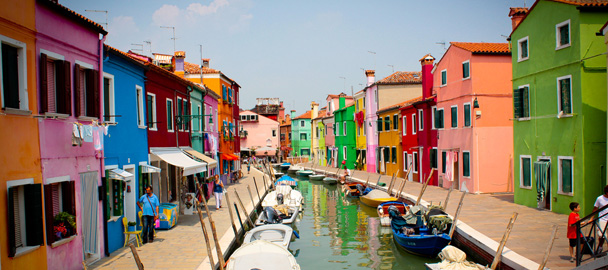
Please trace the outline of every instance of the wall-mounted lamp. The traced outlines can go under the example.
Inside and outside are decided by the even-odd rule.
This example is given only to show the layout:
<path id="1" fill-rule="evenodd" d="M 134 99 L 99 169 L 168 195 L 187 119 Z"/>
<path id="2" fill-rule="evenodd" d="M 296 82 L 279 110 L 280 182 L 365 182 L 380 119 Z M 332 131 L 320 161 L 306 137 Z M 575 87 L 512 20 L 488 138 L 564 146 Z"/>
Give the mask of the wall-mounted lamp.
<path id="1" fill-rule="evenodd" d="M 473 104 L 474 109 L 475 108 L 479 108 L 480 106 L 479 107 L 479 103 L 476 97 Z"/>

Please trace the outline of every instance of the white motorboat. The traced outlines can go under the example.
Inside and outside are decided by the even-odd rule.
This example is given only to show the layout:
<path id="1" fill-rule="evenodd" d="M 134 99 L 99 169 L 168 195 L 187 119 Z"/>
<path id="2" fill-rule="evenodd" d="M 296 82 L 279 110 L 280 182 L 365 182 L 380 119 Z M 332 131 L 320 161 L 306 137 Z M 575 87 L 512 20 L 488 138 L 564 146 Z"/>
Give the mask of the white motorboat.
<path id="1" fill-rule="evenodd" d="M 298 191 L 293 189 L 288 185 L 277 185 L 274 191 L 272 191 L 266 195 L 261 205 L 263 208 L 267 206 L 273 206 L 281 204 L 285 204 L 292 207 L 301 207 L 303 199 L 302 194 Z M 278 198 L 280 193 L 282 198 Z M 279 203 L 278 199 L 281 200 Z"/>
<path id="2" fill-rule="evenodd" d="M 293 165 L 288 168 L 288 173 L 296 173 L 298 171 L 303 170 L 303 168 L 299 166 L 295 165 Z"/>
<path id="3" fill-rule="evenodd" d="M 286 269 L 295 270 L 299 270 L 300 268 L 294 256 L 286 249 L 277 244 L 262 240 L 259 240 L 244 244 L 235 251 L 229 259 L 226 266 L 226 270 L 249 270 L 254 269 L 275 270 L 282 270 Z"/>
<path id="4" fill-rule="evenodd" d="M 286 249 L 289 247 L 293 233 L 293 229 L 289 226 L 284 225 L 280 224 L 270 224 L 261 226 L 254 228 L 246 233 L 244 237 L 243 243 L 249 243 L 258 240 L 262 240 L 277 244 L 281 246 Z"/>

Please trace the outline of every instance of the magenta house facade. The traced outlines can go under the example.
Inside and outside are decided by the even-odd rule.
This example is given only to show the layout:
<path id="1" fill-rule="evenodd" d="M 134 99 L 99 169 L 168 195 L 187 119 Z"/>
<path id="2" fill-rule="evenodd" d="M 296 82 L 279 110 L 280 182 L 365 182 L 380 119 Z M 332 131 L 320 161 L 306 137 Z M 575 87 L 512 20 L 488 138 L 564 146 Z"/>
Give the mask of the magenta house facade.
<path id="1" fill-rule="evenodd" d="M 218 154 L 219 148 L 219 136 L 217 123 L 218 121 L 218 101 L 220 97 L 214 91 L 208 91 L 204 97 L 204 111 L 205 117 L 202 118 L 206 120 L 204 127 L 205 144 L 204 146 L 205 154 L 211 157 L 216 160 L 219 165 L 219 158 Z M 219 168 L 217 165 L 215 168 L 215 174 L 219 174 Z"/>
<path id="2" fill-rule="evenodd" d="M 44 0 L 38 0 L 36 6 L 36 57 L 38 89 L 40 155 L 45 198 L 46 242 L 48 269 L 82 269 L 82 261 L 89 263 L 102 257 L 104 248 L 103 240 L 103 205 L 97 196 L 103 174 L 103 154 L 102 150 L 103 130 L 99 123 L 103 106 L 102 67 L 102 52 L 106 31 L 99 25 L 55 2 Z M 68 235 L 58 236 L 54 231 L 54 225 L 60 217 L 60 212 L 75 216 L 76 228 L 68 230 Z"/>

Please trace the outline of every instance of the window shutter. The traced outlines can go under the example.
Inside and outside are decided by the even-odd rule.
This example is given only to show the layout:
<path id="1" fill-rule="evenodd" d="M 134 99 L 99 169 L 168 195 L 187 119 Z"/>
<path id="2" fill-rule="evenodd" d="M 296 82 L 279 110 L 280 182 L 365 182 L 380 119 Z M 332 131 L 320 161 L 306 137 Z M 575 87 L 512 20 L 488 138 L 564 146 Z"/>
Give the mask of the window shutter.
<path id="1" fill-rule="evenodd" d="M 451 110 L 451 127 L 457 127 L 458 118 L 457 107 L 452 107 Z"/>
<path id="2" fill-rule="evenodd" d="M 568 114 L 572 113 L 571 110 L 570 92 L 571 90 L 571 80 L 569 79 L 565 79 L 560 81 L 561 95 L 561 108 L 564 113 Z"/>
<path id="3" fill-rule="evenodd" d="M 85 73 L 87 77 L 86 82 L 86 105 L 87 109 L 86 116 L 100 118 L 101 113 L 100 112 L 100 97 L 99 76 L 98 78 L 99 73 L 97 70 L 87 69 Z"/>
<path id="4" fill-rule="evenodd" d="M 444 151 L 442 151 L 442 173 L 445 173 L 446 171 L 446 152 Z"/>
<path id="5" fill-rule="evenodd" d="M 26 238 L 27 246 L 36 246 L 43 245 L 43 229 L 42 227 L 43 223 L 42 208 L 42 184 L 29 184 L 24 186 L 25 207 L 26 221 L 26 229 L 27 233 Z"/>
<path id="6" fill-rule="evenodd" d="M 80 71 L 81 69 L 79 64 L 75 64 L 74 67 L 74 101 L 75 115 L 76 117 L 81 116 L 83 115 L 81 105 L 81 95 L 82 91 L 81 86 L 81 82 Z"/>
<path id="7" fill-rule="evenodd" d="M 2 60 L 3 82 L 2 86 L 3 90 L 4 107 L 13 108 L 20 108 L 19 91 L 19 79 L 18 49 L 7 44 L 2 44 Z"/>
<path id="8" fill-rule="evenodd" d="M 515 89 L 513 89 L 513 102 L 514 114 L 514 118 L 518 118 L 522 117 L 522 109 L 523 109 L 521 105 L 522 103 L 521 97 L 522 97 L 521 93 L 521 89 L 517 88 Z"/>
<path id="9" fill-rule="evenodd" d="M 62 84 L 57 84 L 63 88 L 58 88 L 57 91 L 63 91 L 62 98 L 63 100 L 62 113 L 69 115 L 71 115 L 71 63 L 67 61 L 61 61 L 62 66 L 57 67 L 58 70 L 62 70 L 62 73 L 56 76 L 62 76 Z"/>
<path id="10" fill-rule="evenodd" d="M 529 158 L 523 158 L 522 161 L 522 167 L 523 173 L 522 171 L 523 177 L 523 185 L 527 187 L 531 186 L 531 159 Z"/>
<path id="11" fill-rule="evenodd" d="M 44 188 L 45 212 L 46 234 L 47 242 L 47 246 L 56 241 L 55 240 L 55 236 L 53 230 L 54 221 L 53 200 L 53 196 L 52 185 L 45 185 Z"/>
<path id="12" fill-rule="evenodd" d="M 106 205 L 106 220 L 109 220 L 111 216 L 112 211 L 112 207 L 111 201 L 112 203 L 112 198 L 110 192 L 110 190 L 111 180 L 105 177 L 104 177 L 103 181 L 101 182 L 105 184 Z M 107 170 L 106 171 L 106 175 L 108 175 Z"/>
<path id="13" fill-rule="evenodd" d="M 75 181 L 65 181 L 67 182 L 62 182 L 61 186 L 62 190 L 62 195 L 63 211 L 76 216 L 75 192 Z"/>
<path id="14" fill-rule="evenodd" d="M 463 152 L 463 176 L 468 177 L 470 176 L 470 154 L 467 152 Z"/>
<path id="15" fill-rule="evenodd" d="M 39 62 L 40 72 L 39 76 L 40 82 L 40 92 L 39 90 L 40 98 L 40 106 L 39 111 L 40 113 L 44 113 L 48 111 L 48 95 L 47 72 L 47 56 L 46 54 L 42 54 L 41 53 Z"/>
<path id="16" fill-rule="evenodd" d="M 466 104 L 468 105 L 464 105 L 464 126 L 469 127 L 467 126 L 471 126 L 471 109 L 470 105 Z"/>
<path id="17" fill-rule="evenodd" d="M 14 257 L 16 253 L 16 236 L 17 238 L 16 230 L 18 226 L 15 224 L 19 221 L 15 217 L 15 213 L 19 210 L 14 208 L 19 206 L 15 202 L 16 199 L 18 199 L 18 194 L 16 194 L 18 189 L 17 187 L 12 187 L 8 189 L 8 230 L 8 240 L 9 244 L 8 257 Z"/>

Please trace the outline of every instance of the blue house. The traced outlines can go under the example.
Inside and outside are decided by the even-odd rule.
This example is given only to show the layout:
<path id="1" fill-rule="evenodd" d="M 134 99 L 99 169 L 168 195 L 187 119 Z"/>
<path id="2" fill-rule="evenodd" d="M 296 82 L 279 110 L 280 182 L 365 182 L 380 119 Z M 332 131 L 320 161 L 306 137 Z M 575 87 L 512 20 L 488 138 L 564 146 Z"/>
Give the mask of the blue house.
<path id="1" fill-rule="evenodd" d="M 139 223 L 138 210 L 136 201 L 144 192 L 144 186 L 150 184 L 151 179 L 160 169 L 148 165 L 148 147 L 146 109 L 145 74 L 146 66 L 134 60 L 124 53 L 104 44 L 104 58 L 103 69 L 104 73 L 103 112 L 103 122 L 109 124 L 108 134 L 104 139 L 104 153 L 105 177 L 103 183 L 106 193 L 104 197 L 104 210 L 106 225 L 106 252 L 110 253 L 122 247 L 125 241 L 123 220 L 126 216 L 127 221 Z"/>

